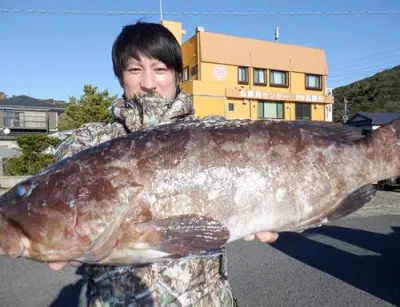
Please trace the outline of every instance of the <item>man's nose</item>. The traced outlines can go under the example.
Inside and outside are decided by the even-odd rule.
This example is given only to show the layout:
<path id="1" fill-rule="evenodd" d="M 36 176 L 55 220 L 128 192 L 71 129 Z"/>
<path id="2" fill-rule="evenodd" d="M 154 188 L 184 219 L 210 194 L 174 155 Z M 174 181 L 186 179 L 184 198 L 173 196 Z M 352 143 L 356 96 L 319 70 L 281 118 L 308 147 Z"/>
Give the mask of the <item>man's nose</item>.
<path id="1" fill-rule="evenodd" d="M 141 87 L 143 91 L 148 92 L 153 92 L 156 88 L 156 84 L 154 74 L 150 73 L 152 72 L 145 71 L 143 74 L 143 77 L 141 83 Z"/>

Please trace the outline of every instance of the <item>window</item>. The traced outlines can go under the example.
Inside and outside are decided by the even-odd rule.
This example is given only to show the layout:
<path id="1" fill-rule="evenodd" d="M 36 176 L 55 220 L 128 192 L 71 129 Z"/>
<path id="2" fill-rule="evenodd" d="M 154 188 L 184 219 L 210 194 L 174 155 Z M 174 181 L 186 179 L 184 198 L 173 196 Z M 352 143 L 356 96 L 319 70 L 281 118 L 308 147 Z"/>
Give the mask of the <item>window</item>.
<path id="1" fill-rule="evenodd" d="M 283 119 L 284 117 L 284 103 L 282 102 L 259 102 L 258 105 L 258 118 L 263 119 L 267 118 L 274 119 Z"/>
<path id="2" fill-rule="evenodd" d="M 296 103 L 296 120 L 311 120 L 311 104 L 305 103 Z"/>
<path id="3" fill-rule="evenodd" d="M 234 111 L 234 104 L 233 103 L 229 103 L 228 106 L 228 110 L 230 111 Z"/>
<path id="4" fill-rule="evenodd" d="M 305 88 L 307 89 L 322 90 L 321 77 L 320 75 L 315 75 L 307 74 L 305 77 Z"/>
<path id="5" fill-rule="evenodd" d="M 186 81 L 189 80 L 189 68 L 190 67 L 186 66 L 183 71 L 183 74 L 182 81 Z"/>
<path id="6" fill-rule="evenodd" d="M 283 71 L 276 71 L 272 70 L 270 73 L 270 84 L 271 86 L 275 86 L 288 87 L 289 83 L 288 82 L 288 73 Z"/>
<path id="7" fill-rule="evenodd" d="M 238 83 L 243 84 L 248 84 L 248 67 L 238 67 Z"/>
<path id="8" fill-rule="evenodd" d="M 196 75 L 198 72 L 198 65 L 196 65 L 192 67 L 190 71 L 191 75 L 192 76 Z"/>
<path id="9" fill-rule="evenodd" d="M 254 85 L 266 85 L 266 70 L 264 69 L 254 68 L 253 73 L 253 81 Z"/>
<path id="10" fill-rule="evenodd" d="M 15 127 L 19 128 L 22 125 L 23 128 L 24 118 L 24 112 L 20 112 L 16 111 L 6 110 L 4 116 L 4 126 L 7 127 Z"/>

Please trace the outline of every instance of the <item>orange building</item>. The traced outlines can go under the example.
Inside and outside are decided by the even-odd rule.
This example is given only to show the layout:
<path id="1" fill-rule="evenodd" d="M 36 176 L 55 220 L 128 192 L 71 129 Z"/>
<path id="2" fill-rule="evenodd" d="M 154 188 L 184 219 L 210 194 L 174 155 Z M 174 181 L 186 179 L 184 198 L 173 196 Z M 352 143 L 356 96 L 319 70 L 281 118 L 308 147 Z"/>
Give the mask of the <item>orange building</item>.
<path id="1" fill-rule="evenodd" d="M 332 121 L 332 104 L 334 100 L 330 90 L 325 88 L 327 73 L 326 59 L 324 50 L 279 43 L 206 32 L 203 28 L 198 27 L 194 35 L 182 44 L 184 71 L 182 89 L 193 96 L 194 105 L 196 114 L 200 116 L 215 115 L 221 115 L 229 119 L 238 118 L 249 118 L 253 119 L 264 118 L 286 120 Z M 180 23 L 167 21 L 162 21 L 177 37 L 181 43 L 184 32 Z"/>

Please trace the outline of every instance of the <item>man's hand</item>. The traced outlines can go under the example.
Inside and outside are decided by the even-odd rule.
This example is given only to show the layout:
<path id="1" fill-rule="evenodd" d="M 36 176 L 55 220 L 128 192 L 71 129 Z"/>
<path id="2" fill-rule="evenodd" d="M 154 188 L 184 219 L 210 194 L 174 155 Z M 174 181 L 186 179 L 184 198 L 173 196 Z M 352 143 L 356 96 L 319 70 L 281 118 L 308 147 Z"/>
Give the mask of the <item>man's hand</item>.
<path id="1" fill-rule="evenodd" d="M 78 267 L 83 264 L 82 263 L 74 261 L 71 261 L 67 262 L 52 262 L 48 263 L 48 267 L 52 270 L 56 271 L 60 271 L 68 264 L 74 267 Z"/>
<path id="2" fill-rule="evenodd" d="M 265 231 L 267 232 L 261 232 L 244 237 L 244 240 L 249 241 L 253 240 L 256 238 L 260 241 L 264 243 L 271 243 L 275 242 L 278 238 L 279 234 L 277 233 L 271 232 Z"/>

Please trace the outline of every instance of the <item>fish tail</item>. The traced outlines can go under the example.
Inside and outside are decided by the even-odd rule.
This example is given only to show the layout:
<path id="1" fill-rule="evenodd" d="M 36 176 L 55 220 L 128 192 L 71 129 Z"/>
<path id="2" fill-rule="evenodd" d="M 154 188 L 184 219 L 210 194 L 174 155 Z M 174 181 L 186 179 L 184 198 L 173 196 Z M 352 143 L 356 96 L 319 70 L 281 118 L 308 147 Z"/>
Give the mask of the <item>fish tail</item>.
<path id="1" fill-rule="evenodd" d="M 382 179 L 387 179 L 395 177 L 400 177 L 400 119 L 396 119 L 374 130 L 367 138 L 368 146 L 373 146 L 378 152 L 381 158 L 386 165 L 390 165 L 390 169 L 387 175 L 389 177 Z"/>

